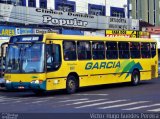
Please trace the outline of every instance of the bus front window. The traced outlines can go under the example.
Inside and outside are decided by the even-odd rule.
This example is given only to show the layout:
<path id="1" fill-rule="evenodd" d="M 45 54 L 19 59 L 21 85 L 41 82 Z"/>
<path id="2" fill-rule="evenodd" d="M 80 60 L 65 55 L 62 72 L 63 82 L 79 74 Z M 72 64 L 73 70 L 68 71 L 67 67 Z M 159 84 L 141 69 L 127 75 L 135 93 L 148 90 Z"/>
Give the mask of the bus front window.
<path id="1" fill-rule="evenodd" d="M 44 44 L 28 43 L 29 44 L 25 43 L 21 44 L 10 44 L 8 48 L 8 54 L 6 62 L 7 66 L 6 69 L 6 73 L 33 73 L 44 72 Z"/>

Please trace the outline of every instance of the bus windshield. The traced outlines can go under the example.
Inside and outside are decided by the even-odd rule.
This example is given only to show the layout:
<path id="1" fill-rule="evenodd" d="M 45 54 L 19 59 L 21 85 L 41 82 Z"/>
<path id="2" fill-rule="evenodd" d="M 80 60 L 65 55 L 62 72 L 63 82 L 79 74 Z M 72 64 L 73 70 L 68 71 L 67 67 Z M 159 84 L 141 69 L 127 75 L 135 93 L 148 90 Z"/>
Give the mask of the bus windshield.
<path id="1" fill-rule="evenodd" d="M 8 48 L 8 52 L 6 62 L 6 73 L 35 73 L 44 72 L 44 44 L 40 43 L 18 43 L 14 44 L 9 44 Z"/>

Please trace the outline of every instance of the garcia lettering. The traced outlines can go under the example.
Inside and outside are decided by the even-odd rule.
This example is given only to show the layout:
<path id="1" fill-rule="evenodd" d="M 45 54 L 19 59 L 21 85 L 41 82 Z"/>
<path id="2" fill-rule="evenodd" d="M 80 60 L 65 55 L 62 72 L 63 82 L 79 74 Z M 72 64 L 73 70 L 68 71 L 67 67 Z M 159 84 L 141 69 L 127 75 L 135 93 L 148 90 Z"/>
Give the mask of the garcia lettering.
<path id="1" fill-rule="evenodd" d="M 120 68 L 120 61 L 116 62 L 103 62 L 97 63 L 99 62 L 94 63 L 92 62 L 88 62 L 85 67 L 86 70 L 101 69 L 105 69 L 112 68 Z"/>

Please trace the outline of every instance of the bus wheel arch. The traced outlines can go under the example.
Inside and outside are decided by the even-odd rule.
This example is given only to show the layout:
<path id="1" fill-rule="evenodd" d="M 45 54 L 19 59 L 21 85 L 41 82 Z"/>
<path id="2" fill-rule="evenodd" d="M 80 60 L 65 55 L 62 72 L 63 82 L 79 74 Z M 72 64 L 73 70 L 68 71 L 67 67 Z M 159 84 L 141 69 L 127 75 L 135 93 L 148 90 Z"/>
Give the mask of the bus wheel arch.
<path id="1" fill-rule="evenodd" d="M 76 92 L 79 87 L 79 77 L 77 73 L 73 72 L 69 73 L 69 75 L 67 77 L 66 86 L 66 90 L 68 94 L 71 94 Z"/>
<path id="2" fill-rule="evenodd" d="M 138 68 L 135 68 L 132 72 L 131 79 L 131 83 L 133 86 L 137 86 L 140 82 L 140 72 Z"/>

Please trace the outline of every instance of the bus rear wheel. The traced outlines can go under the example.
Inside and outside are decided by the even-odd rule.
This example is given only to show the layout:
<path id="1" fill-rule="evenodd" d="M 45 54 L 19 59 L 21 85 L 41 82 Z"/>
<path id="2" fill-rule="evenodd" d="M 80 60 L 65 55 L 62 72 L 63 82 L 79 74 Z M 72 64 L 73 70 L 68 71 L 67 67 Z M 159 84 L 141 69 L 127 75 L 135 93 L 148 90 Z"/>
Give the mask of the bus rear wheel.
<path id="1" fill-rule="evenodd" d="M 135 70 L 132 72 L 131 80 L 131 84 L 134 86 L 137 86 L 140 82 L 140 75 L 139 71 Z"/>
<path id="2" fill-rule="evenodd" d="M 67 79 L 66 86 L 66 90 L 68 94 L 70 94 L 75 93 L 78 87 L 78 84 L 75 76 L 71 75 L 69 75 Z"/>

